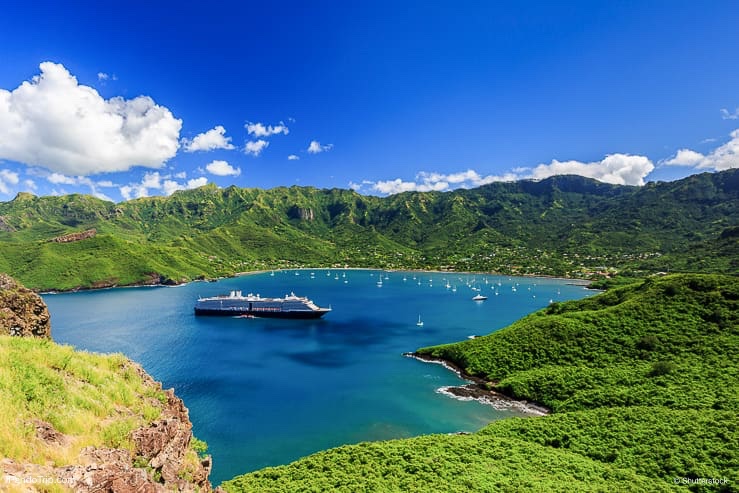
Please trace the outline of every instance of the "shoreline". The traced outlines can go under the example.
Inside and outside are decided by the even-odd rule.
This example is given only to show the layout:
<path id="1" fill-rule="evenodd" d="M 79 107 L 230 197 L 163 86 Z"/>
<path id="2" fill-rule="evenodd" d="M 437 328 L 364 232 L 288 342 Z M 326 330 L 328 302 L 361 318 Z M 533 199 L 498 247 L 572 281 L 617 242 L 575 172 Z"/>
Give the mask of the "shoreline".
<path id="1" fill-rule="evenodd" d="M 264 269 L 252 271 L 237 272 L 230 275 L 208 278 L 196 278 L 180 282 L 169 279 L 164 282 L 148 282 L 144 281 L 128 284 L 115 284 L 86 287 L 79 286 L 67 289 L 44 288 L 32 289 L 35 293 L 46 295 L 72 293 L 87 291 L 94 291 L 119 288 L 164 287 L 179 287 L 194 282 L 215 282 L 224 279 L 254 275 L 272 272 L 302 270 L 300 271 L 321 270 L 351 270 L 356 271 L 361 270 L 387 272 L 401 272 L 435 274 L 460 275 L 485 275 L 515 278 L 544 279 L 567 281 L 569 285 L 588 287 L 594 281 L 585 279 L 542 275 L 524 274 L 511 275 L 493 272 L 471 271 L 457 271 L 410 269 L 390 269 L 371 267 L 296 267 L 292 268 Z"/>
<path id="2" fill-rule="evenodd" d="M 497 410 L 515 409 L 533 417 L 550 415 L 551 411 L 547 408 L 537 403 L 516 399 L 491 389 L 489 387 L 493 382 L 466 373 L 455 364 L 445 359 L 422 355 L 415 352 L 407 352 L 402 355 L 425 363 L 438 364 L 455 373 L 460 378 L 471 383 L 458 386 L 447 386 L 439 388 L 435 391 L 455 399 L 466 401 L 474 400 L 486 405 L 490 405 Z"/>

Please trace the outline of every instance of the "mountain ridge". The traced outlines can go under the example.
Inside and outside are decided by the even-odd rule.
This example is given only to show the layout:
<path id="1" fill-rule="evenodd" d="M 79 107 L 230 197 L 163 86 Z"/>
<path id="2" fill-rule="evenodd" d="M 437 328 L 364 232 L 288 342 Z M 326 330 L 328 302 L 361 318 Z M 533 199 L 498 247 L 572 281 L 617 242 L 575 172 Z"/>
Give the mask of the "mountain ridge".
<path id="1" fill-rule="evenodd" d="M 19 193 L 12 201 L 0 203 L 0 266 L 33 289 L 71 289 L 140 283 L 157 276 L 173 282 L 232 275 L 244 271 L 278 268 L 328 266 L 443 269 L 590 278 L 595 272 L 632 271 L 643 274 L 665 270 L 688 270 L 696 262 L 702 262 L 701 271 L 739 274 L 736 258 L 721 236 L 739 224 L 739 169 L 716 173 L 704 173 L 673 182 L 652 183 L 639 187 L 606 184 L 577 175 L 557 176 L 538 181 L 491 183 L 477 188 L 440 192 L 405 192 L 387 197 L 365 196 L 351 190 L 292 186 L 267 189 L 206 186 L 197 189 L 178 191 L 168 197 L 146 197 L 116 204 L 86 195 L 37 197 Z M 96 237 L 62 247 L 45 245 L 48 239 L 95 229 Z M 85 268 L 86 275 L 64 276 L 59 271 L 73 272 Z M 80 262 L 78 256 L 95 257 L 91 266 Z M 136 264 L 118 262 L 122 257 L 138 259 Z M 692 251 L 707 251 L 698 259 Z"/>

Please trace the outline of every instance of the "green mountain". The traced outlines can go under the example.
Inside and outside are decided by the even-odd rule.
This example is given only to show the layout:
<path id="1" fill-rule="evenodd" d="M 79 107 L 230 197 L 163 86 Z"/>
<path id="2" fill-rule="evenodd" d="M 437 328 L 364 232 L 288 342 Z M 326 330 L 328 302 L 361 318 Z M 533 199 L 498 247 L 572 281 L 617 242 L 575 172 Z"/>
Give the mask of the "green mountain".
<path id="1" fill-rule="evenodd" d="M 739 222 L 739 169 L 719 173 L 695 175 L 679 181 L 633 187 L 609 185 L 578 176 L 559 176 L 536 182 L 493 183 L 474 189 L 449 192 L 403 193 L 383 198 L 361 195 L 349 190 L 296 187 L 261 190 L 208 186 L 163 197 L 143 198 L 117 204 L 82 195 L 39 197 L 24 193 L 0 205 L 0 267 L 34 289 L 71 289 L 153 282 L 175 282 L 229 275 L 242 271 L 286 267 L 346 265 L 360 267 L 446 269 L 584 277 L 608 269 L 637 274 L 664 270 L 739 273 L 736 233 Z"/>
<path id="2" fill-rule="evenodd" d="M 351 491 L 644 491 L 738 491 L 739 433 L 736 426 L 739 415 L 739 279 L 730 276 L 685 274 L 652 279 L 608 291 L 592 298 L 552 305 L 490 335 L 458 343 L 420 349 L 417 355 L 450 361 L 469 374 L 488 379 L 490 387 L 513 397 L 536 401 L 552 409 L 552 415 L 536 418 L 516 418 L 497 421 L 471 435 L 439 435 L 345 446 L 314 454 L 288 465 L 268 468 L 238 477 L 223 485 L 228 492 Z"/>

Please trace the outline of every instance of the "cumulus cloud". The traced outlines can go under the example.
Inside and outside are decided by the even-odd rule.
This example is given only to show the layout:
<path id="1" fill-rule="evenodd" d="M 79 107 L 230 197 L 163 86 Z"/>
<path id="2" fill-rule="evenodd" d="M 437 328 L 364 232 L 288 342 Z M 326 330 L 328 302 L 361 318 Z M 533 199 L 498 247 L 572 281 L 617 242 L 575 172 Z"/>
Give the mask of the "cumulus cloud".
<path id="1" fill-rule="evenodd" d="M 11 91 L 0 89 L 0 158 L 41 166 L 51 171 L 73 175 L 87 175 L 105 172 L 125 171 L 136 165 L 157 169 L 177 153 L 182 120 L 175 118 L 168 108 L 156 104 L 149 96 L 139 96 L 130 100 L 116 97 L 106 100 L 92 87 L 79 84 L 77 80 L 63 65 L 44 61 L 40 66 L 41 73 Z"/>
<path id="2" fill-rule="evenodd" d="M 507 182 L 525 179 L 541 180 L 555 175 L 572 174 L 593 178 L 606 183 L 626 185 L 644 185 L 644 179 L 655 167 L 647 157 L 622 154 L 611 154 L 600 161 L 588 163 L 573 161 L 562 162 L 555 160 L 548 164 L 541 164 L 533 168 L 519 167 L 510 172 L 499 175 L 484 175 L 472 169 L 447 174 L 435 172 L 419 172 L 412 181 L 404 181 L 400 177 L 392 180 L 370 181 L 365 180 L 360 183 L 350 182 L 348 186 L 356 191 L 368 190 L 385 194 L 394 194 L 411 191 L 446 191 L 459 188 L 472 188 L 495 182 Z"/>
<path id="3" fill-rule="evenodd" d="M 31 179 L 25 179 L 23 183 L 27 191 L 32 191 L 32 192 L 37 190 L 37 184 Z"/>
<path id="4" fill-rule="evenodd" d="M 293 160 L 298 160 L 301 158 L 297 155 L 293 154 L 289 155 L 288 155 L 287 159 L 292 161 Z"/>
<path id="5" fill-rule="evenodd" d="M 730 112 L 726 109 L 721 109 L 722 119 L 736 120 L 739 119 L 739 108 L 736 108 L 733 113 Z"/>
<path id="6" fill-rule="evenodd" d="M 168 179 L 163 182 L 162 186 L 162 190 L 165 195 L 170 195 L 176 191 L 180 190 L 193 189 L 207 184 L 207 178 L 203 177 L 188 180 L 186 183 L 179 183 L 173 180 Z"/>
<path id="7" fill-rule="evenodd" d="M 0 172 L 0 193 L 5 194 L 11 194 L 11 190 L 9 185 L 17 185 L 19 182 L 19 178 L 18 173 L 11 171 L 7 169 L 2 169 Z"/>
<path id="8" fill-rule="evenodd" d="M 232 167 L 228 162 L 221 160 L 215 160 L 210 163 L 206 165 L 206 170 L 210 173 L 214 175 L 221 176 L 239 176 L 241 173 L 241 169 Z"/>
<path id="9" fill-rule="evenodd" d="M 200 187 L 206 185 L 208 182 L 206 177 L 201 177 L 199 178 L 191 179 L 187 181 L 186 186 L 186 188 L 191 189 Z"/>
<path id="10" fill-rule="evenodd" d="M 11 171 L 7 169 L 2 169 L 4 170 L 0 170 L 0 178 L 7 183 L 15 185 L 19 183 L 19 177 L 18 173 Z"/>
<path id="11" fill-rule="evenodd" d="M 670 159 L 665 161 L 664 164 L 671 165 L 693 166 L 699 169 L 708 169 L 717 171 L 721 171 L 734 168 L 739 168 L 739 128 L 730 133 L 731 140 L 715 149 L 706 155 L 687 149 L 682 149 L 677 152 L 675 156 Z"/>
<path id="12" fill-rule="evenodd" d="M 109 188 L 115 186 L 110 180 L 99 181 L 95 181 L 88 177 L 84 176 L 69 176 L 59 173 L 54 172 L 45 176 L 46 180 L 55 185 L 64 185 L 85 186 L 90 189 L 90 194 L 103 200 L 113 201 L 110 197 L 98 190 L 98 188 Z"/>
<path id="13" fill-rule="evenodd" d="M 255 141 L 248 141 L 245 146 L 244 152 L 249 155 L 255 156 L 259 156 L 264 149 L 269 146 L 269 142 L 261 139 Z"/>
<path id="14" fill-rule="evenodd" d="M 314 140 L 310 142 L 308 149 L 307 147 L 307 152 L 312 154 L 316 154 L 327 151 L 333 148 L 333 144 L 321 145 L 319 141 Z"/>
<path id="15" fill-rule="evenodd" d="M 198 135 L 191 140 L 183 139 L 183 147 L 186 152 L 204 151 L 208 151 L 216 149 L 224 149 L 231 150 L 235 148 L 231 143 L 231 137 L 225 137 L 226 130 L 221 124 L 212 129 Z"/>
<path id="16" fill-rule="evenodd" d="M 247 133 L 256 137 L 267 137 L 279 134 L 287 135 L 289 132 L 289 128 L 282 122 L 275 126 L 269 125 L 268 126 L 258 122 L 256 123 L 247 122 L 245 126 Z"/>
<path id="17" fill-rule="evenodd" d="M 170 195 L 178 190 L 193 189 L 207 184 L 208 182 L 206 177 L 191 179 L 184 183 L 173 180 L 171 175 L 162 175 L 158 172 L 147 172 L 139 183 L 130 183 L 119 188 L 119 191 L 124 200 L 130 200 L 134 198 L 138 198 L 147 197 L 153 194 L 158 194 L 152 192 L 159 192 L 165 195 Z"/>
<path id="18" fill-rule="evenodd" d="M 414 181 L 404 181 L 400 178 L 375 182 L 364 180 L 361 184 L 350 182 L 349 186 L 357 192 L 366 187 L 371 190 L 384 194 L 394 194 L 411 191 L 425 192 L 430 191 L 446 191 L 455 188 L 471 188 L 494 182 L 507 181 L 513 181 L 521 177 L 513 173 L 509 173 L 502 175 L 483 175 L 473 170 L 469 170 L 448 174 L 421 171 L 417 174 Z"/>
<path id="19" fill-rule="evenodd" d="M 694 166 L 701 162 L 705 157 L 704 155 L 698 152 L 693 151 L 689 149 L 680 149 L 674 157 L 664 162 L 664 164 L 670 165 L 683 166 Z"/>
<path id="20" fill-rule="evenodd" d="M 57 173 L 52 173 L 46 177 L 48 181 L 54 184 L 76 184 L 76 181 L 74 177 L 67 176 L 63 174 Z"/>
<path id="21" fill-rule="evenodd" d="M 586 163 L 572 160 L 563 162 L 555 160 L 548 164 L 540 164 L 531 171 L 530 179 L 540 180 L 551 176 L 571 174 L 589 177 L 605 183 L 621 185 L 644 185 L 644 179 L 654 168 L 653 163 L 645 156 L 632 155 L 616 153 L 608 155 L 601 161 Z"/>

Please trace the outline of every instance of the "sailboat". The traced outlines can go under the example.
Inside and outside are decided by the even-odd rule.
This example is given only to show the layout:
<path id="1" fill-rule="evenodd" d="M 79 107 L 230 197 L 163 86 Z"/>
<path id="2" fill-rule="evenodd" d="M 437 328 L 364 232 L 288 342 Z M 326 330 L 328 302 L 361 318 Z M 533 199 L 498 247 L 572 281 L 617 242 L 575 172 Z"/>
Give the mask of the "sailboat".
<path id="1" fill-rule="evenodd" d="M 424 323 L 421 319 L 421 317 L 419 313 L 418 322 L 416 324 L 417 326 L 421 327 L 425 324 Z"/>

